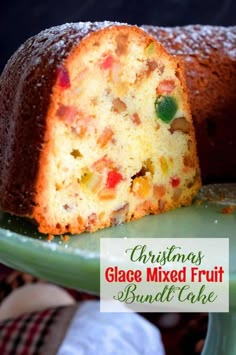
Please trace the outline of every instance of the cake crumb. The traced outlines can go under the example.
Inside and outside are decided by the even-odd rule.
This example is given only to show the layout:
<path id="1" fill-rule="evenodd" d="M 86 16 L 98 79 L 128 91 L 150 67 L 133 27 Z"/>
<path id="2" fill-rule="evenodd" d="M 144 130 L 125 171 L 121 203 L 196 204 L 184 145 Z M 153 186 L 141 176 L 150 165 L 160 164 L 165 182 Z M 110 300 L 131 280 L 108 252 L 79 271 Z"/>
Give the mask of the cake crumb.
<path id="1" fill-rule="evenodd" d="M 69 235 L 63 235 L 65 236 L 61 236 L 61 240 L 64 242 L 65 242 L 69 241 L 70 237 Z"/>
<path id="2" fill-rule="evenodd" d="M 199 199 L 196 199 L 194 202 L 194 204 L 198 206 L 201 205 L 202 205 L 203 201 Z"/>
<path id="3" fill-rule="evenodd" d="M 54 239 L 54 235 L 52 234 L 48 234 L 47 239 L 47 241 L 52 241 Z"/>
<path id="4" fill-rule="evenodd" d="M 231 206 L 224 207 L 221 211 L 221 213 L 225 214 L 229 214 L 233 213 L 233 212 L 235 208 L 235 206 L 229 205 Z"/>

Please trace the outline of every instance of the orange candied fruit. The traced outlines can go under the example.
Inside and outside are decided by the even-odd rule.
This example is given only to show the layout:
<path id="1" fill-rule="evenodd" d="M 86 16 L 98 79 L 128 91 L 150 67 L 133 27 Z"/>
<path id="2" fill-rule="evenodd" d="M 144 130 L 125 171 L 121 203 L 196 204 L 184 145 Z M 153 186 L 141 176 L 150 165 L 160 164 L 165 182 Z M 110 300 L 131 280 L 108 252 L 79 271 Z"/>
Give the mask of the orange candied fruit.
<path id="1" fill-rule="evenodd" d="M 147 176 L 139 176 L 141 177 L 137 177 L 133 180 L 132 189 L 133 193 L 140 198 L 145 198 L 147 197 L 149 193 L 151 188 L 151 184 L 150 181 Z"/>
<path id="2" fill-rule="evenodd" d="M 112 168 L 114 166 L 114 162 L 105 155 L 106 156 L 104 156 L 95 162 L 93 163 L 92 168 L 99 173 L 100 173 L 106 168 Z"/>
<path id="3" fill-rule="evenodd" d="M 111 140 L 114 134 L 113 130 L 107 127 L 103 130 L 103 131 L 101 135 L 98 137 L 97 144 L 102 148 L 106 146 Z"/>
<path id="4" fill-rule="evenodd" d="M 102 200 L 107 200 L 114 199 L 116 196 L 115 190 L 112 188 L 103 188 L 100 192 L 99 190 L 98 197 Z"/>

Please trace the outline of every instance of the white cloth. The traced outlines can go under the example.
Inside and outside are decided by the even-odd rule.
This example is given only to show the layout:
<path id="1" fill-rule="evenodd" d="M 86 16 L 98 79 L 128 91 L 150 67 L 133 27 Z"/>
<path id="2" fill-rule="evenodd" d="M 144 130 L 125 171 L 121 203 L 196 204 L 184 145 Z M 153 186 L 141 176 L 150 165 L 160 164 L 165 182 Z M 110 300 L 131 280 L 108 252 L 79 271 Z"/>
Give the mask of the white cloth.
<path id="1" fill-rule="evenodd" d="M 147 355 L 164 355 L 164 351 L 159 330 L 146 320 L 136 313 L 100 313 L 99 301 L 86 301 L 79 307 L 74 316 L 63 341 L 58 351 L 58 355 Z"/>

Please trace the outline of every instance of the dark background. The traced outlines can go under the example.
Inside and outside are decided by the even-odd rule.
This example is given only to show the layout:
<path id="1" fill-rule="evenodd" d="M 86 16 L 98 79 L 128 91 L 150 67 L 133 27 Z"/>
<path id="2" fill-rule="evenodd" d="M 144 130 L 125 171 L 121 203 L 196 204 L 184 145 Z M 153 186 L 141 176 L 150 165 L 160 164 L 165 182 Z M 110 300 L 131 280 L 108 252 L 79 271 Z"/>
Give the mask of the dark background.
<path id="1" fill-rule="evenodd" d="M 61 24 L 66 22 L 89 21 L 97 21 L 110 20 L 140 25 L 147 24 L 169 26 L 193 24 L 232 25 L 236 25 L 236 0 L 128 0 L 89 0 L 85 1 L 79 0 L 1 0 L 0 15 L 0 72 L 1 72 L 7 60 L 17 47 L 29 37 L 48 27 Z"/>

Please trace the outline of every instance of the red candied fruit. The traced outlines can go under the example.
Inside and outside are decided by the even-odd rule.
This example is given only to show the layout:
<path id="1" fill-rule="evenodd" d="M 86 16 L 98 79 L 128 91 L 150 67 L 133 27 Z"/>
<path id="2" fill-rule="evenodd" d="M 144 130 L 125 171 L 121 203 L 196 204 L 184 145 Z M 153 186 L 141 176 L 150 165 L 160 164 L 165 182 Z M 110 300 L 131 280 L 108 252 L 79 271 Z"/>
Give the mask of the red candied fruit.
<path id="1" fill-rule="evenodd" d="M 166 94 L 167 95 L 172 93 L 175 88 L 175 84 L 174 80 L 164 80 L 162 81 L 161 81 L 159 85 L 156 89 L 156 94 L 158 95 L 162 95 Z"/>
<path id="2" fill-rule="evenodd" d="M 72 124 L 77 114 L 77 109 L 75 107 L 71 106 L 67 106 L 62 104 L 62 105 L 59 106 L 56 112 L 56 114 L 59 118 L 59 119 L 64 121 L 69 124 Z"/>
<path id="3" fill-rule="evenodd" d="M 108 55 L 103 61 L 101 64 L 101 68 L 105 70 L 108 69 L 110 69 L 112 66 L 114 62 L 114 57 L 112 55 Z"/>
<path id="4" fill-rule="evenodd" d="M 171 186 L 174 188 L 178 187 L 180 183 L 180 178 L 176 177 L 171 177 L 170 182 Z"/>
<path id="5" fill-rule="evenodd" d="M 58 69 L 57 80 L 59 86 L 64 89 L 70 88 L 71 85 L 70 80 L 69 74 L 67 69 L 63 66 Z"/>
<path id="6" fill-rule="evenodd" d="M 112 188 L 116 187 L 117 184 L 120 183 L 123 178 L 121 174 L 116 171 L 113 170 L 108 173 L 107 178 L 106 184 L 108 188 Z"/>

